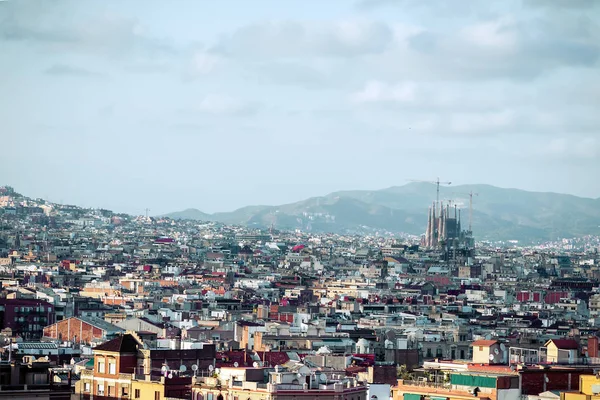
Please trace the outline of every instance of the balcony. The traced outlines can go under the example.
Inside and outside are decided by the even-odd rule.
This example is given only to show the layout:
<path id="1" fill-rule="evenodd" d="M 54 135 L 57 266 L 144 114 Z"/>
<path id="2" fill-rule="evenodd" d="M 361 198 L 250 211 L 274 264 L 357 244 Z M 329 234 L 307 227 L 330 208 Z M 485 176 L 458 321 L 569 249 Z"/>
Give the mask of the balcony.
<path id="1" fill-rule="evenodd" d="M 405 393 L 403 392 L 422 394 L 426 396 L 434 397 L 434 395 L 441 395 L 441 397 L 447 397 L 451 396 L 456 397 L 466 397 L 479 400 L 490 399 L 490 398 L 495 390 L 481 387 L 476 397 L 474 397 L 473 393 L 464 387 L 454 387 L 449 383 L 435 383 L 423 381 L 399 380 L 398 385 L 392 388 L 393 392 Z M 396 398 L 397 394 L 394 394 L 394 398 Z"/>
<path id="2" fill-rule="evenodd" d="M 450 389 L 452 384 L 448 383 L 435 383 L 426 381 L 416 380 L 399 380 L 398 384 L 400 385 L 411 386 L 415 386 L 431 388 L 438 389 Z"/>

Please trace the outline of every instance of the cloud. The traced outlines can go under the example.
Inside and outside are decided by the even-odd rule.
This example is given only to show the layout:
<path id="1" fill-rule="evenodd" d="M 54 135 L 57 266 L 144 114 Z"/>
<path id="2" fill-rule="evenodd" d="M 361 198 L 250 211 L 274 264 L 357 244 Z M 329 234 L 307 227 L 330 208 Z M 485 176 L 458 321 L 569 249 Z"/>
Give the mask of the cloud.
<path id="1" fill-rule="evenodd" d="M 222 60 L 219 56 L 205 52 L 197 52 L 193 57 L 193 68 L 195 72 L 202 75 L 207 74 L 213 71 Z"/>
<path id="2" fill-rule="evenodd" d="M 544 0 L 523 0 L 523 5 L 531 7 L 547 8 L 562 9 L 580 9 L 591 8 L 599 5 L 597 0 L 554 0 L 550 1 Z"/>
<path id="3" fill-rule="evenodd" d="M 490 50 L 508 52 L 513 52 L 518 44 L 518 33 L 514 19 L 505 17 L 493 20 L 490 20 L 470 25 L 461 30 L 459 34 L 459 39 L 476 47 Z"/>
<path id="4" fill-rule="evenodd" d="M 486 82 L 427 82 L 411 81 L 389 82 L 370 79 L 359 89 L 347 96 L 352 113 L 348 118 L 361 120 L 373 129 L 396 130 L 401 126 L 410 127 L 413 134 L 442 135 L 465 135 L 506 136 L 517 137 L 521 135 L 597 135 L 600 124 L 600 115 L 594 111 L 600 106 L 599 88 L 591 82 L 598 78 L 597 74 L 587 74 L 581 82 L 591 81 L 587 84 L 571 82 L 566 76 L 554 83 L 524 85 L 517 82 L 492 81 Z"/>
<path id="5" fill-rule="evenodd" d="M 322 89 L 340 85 L 340 80 L 333 76 L 328 68 L 311 65 L 311 62 L 279 61 L 275 61 L 259 63 L 253 67 L 253 71 L 257 74 L 258 79 L 263 82 L 279 85 L 286 85 L 297 86 L 312 89 Z"/>
<path id="6" fill-rule="evenodd" d="M 430 0 L 426 1 L 418 0 L 358 0 L 355 4 L 356 8 L 361 11 L 372 11 L 384 8 L 394 8 L 403 10 L 405 12 L 418 12 L 433 13 L 444 16 L 453 15 L 459 15 L 464 17 L 481 8 L 482 1 L 474 0 L 461 0 L 457 1 L 445 0 Z M 485 2 L 488 8 L 490 2 Z"/>
<path id="7" fill-rule="evenodd" d="M 393 85 L 387 85 L 382 82 L 374 80 L 366 83 L 365 87 L 360 91 L 351 96 L 352 100 L 357 103 L 413 103 L 416 99 L 416 85 L 413 83 L 404 83 Z"/>
<path id="8" fill-rule="evenodd" d="M 133 52 L 152 55 L 172 54 L 176 49 L 166 40 L 149 36 L 144 27 L 138 20 L 109 14 L 101 14 L 93 17 L 83 16 L 77 12 L 81 6 L 82 2 L 58 1 L 45 3 L 25 1 L 15 1 L 2 5 L 2 14 L 0 18 L 0 40 L 11 42 L 26 42 L 31 45 L 37 45 L 51 51 L 59 51 L 82 52 L 112 56 L 120 56 L 127 55 Z"/>
<path id="9" fill-rule="evenodd" d="M 60 76 L 83 77 L 100 77 L 105 76 L 103 74 L 85 69 L 86 68 L 75 67 L 63 64 L 55 64 L 44 71 L 45 74 L 50 75 Z"/>
<path id="10" fill-rule="evenodd" d="M 412 80 L 461 80 L 465 81 L 497 79 L 532 80 L 565 68 L 597 68 L 600 60 L 600 25 L 588 7 L 600 7 L 600 1 L 529 1 L 523 6 L 520 1 L 492 2 L 468 1 L 364 0 L 356 4 L 363 9 L 369 10 L 381 7 L 395 7 L 411 18 L 414 23 L 422 23 L 404 35 L 396 35 L 394 44 L 387 47 L 385 51 L 370 57 L 361 68 L 370 70 L 370 75 L 383 79 L 396 79 L 399 75 Z M 449 7 L 458 15 L 450 21 L 440 18 Z"/>
<path id="11" fill-rule="evenodd" d="M 387 24 L 370 21 L 340 21 L 332 23 L 311 24 L 293 21 L 278 21 L 259 23 L 245 26 L 228 35 L 222 36 L 212 51 L 230 57 L 264 57 L 273 58 L 317 56 L 324 57 L 351 57 L 368 54 L 375 54 L 383 52 L 393 41 L 393 32 Z"/>
<path id="12" fill-rule="evenodd" d="M 203 113 L 215 115 L 249 116 L 256 114 L 259 109 L 258 103 L 242 101 L 242 100 L 229 96 L 216 94 L 208 94 L 202 98 L 197 108 L 197 110 Z"/>

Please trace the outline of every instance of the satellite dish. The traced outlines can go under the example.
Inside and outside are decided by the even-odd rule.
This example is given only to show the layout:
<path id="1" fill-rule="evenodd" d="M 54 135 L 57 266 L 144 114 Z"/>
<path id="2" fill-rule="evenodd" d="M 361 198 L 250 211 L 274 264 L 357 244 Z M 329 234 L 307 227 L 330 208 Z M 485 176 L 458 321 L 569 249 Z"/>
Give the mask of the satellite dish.
<path id="1" fill-rule="evenodd" d="M 255 368 L 258 368 L 259 366 L 258 362 L 255 361 L 253 364 L 254 369 Z"/>
<path id="2" fill-rule="evenodd" d="M 496 348 L 495 347 L 494 352 L 497 356 L 499 354 L 499 350 L 500 349 Z"/>
<path id="3" fill-rule="evenodd" d="M 239 365 L 239 363 L 238 362 L 234 362 L 234 366 L 236 369 Z"/>
<path id="4" fill-rule="evenodd" d="M 164 372 L 168 371 L 168 366 L 164 365 L 163 365 L 161 369 L 162 372 L 164 373 Z"/>
<path id="5" fill-rule="evenodd" d="M 492 354 L 489 355 L 489 360 L 492 361 L 494 360 L 494 355 Z"/>
<path id="6" fill-rule="evenodd" d="M 301 373 L 298 373 L 296 374 L 297 378 L 300 378 L 298 379 L 302 378 L 302 374 Z"/>
<path id="7" fill-rule="evenodd" d="M 504 343 L 501 343 L 500 345 L 500 349 L 504 352 L 506 349 L 506 347 Z"/>
<path id="8" fill-rule="evenodd" d="M 179 369 L 180 372 L 185 372 L 187 371 L 187 367 L 185 365 L 181 365 Z"/>
<path id="9" fill-rule="evenodd" d="M 194 372 L 198 370 L 198 366 L 195 364 L 193 364 L 192 367 L 191 367 Z"/>
<path id="10" fill-rule="evenodd" d="M 214 366 L 213 365 L 209 365 L 208 369 L 212 372 L 214 370 Z"/>
<path id="11" fill-rule="evenodd" d="M 327 380 L 327 375 L 323 373 L 319 375 L 321 376 L 319 377 L 321 382 L 326 382 Z"/>
<path id="12" fill-rule="evenodd" d="M 168 376 L 169 379 L 172 379 L 173 378 L 173 374 L 171 373 L 169 373 Z"/>

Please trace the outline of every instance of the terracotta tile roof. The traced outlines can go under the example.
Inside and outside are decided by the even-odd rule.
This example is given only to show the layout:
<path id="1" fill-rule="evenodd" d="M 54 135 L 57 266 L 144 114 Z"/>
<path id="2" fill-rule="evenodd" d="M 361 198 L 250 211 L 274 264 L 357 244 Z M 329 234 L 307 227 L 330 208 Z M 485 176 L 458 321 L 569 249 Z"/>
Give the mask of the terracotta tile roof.
<path id="1" fill-rule="evenodd" d="M 468 364 L 468 371 L 473 372 L 478 372 L 498 374 L 505 374 L 518 375 L 518 372 L 511 370 L 511 368 L 507 366 L 492 365 Z"/>
<path id="2" fill-rule="evenodd" d="M 495 340 L 478 340 L 471 343 L 471 346 L 478 346 L 489 347 L 493 345 L 499 343 Z"/>

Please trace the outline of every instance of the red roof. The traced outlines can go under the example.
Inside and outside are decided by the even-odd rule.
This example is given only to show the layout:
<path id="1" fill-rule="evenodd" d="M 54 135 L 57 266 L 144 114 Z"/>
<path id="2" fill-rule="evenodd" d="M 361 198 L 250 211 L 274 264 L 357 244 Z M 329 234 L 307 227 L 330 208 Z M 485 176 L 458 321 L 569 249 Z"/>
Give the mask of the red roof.
<path id="1" fill-rule="evenodd" d="M 107 342 L 106 342 L 96 347 L 92 350 L 124 353 L 133 353 L 137 352 L 138 347 L 139 343 L 133 336 L 129 334 L 125 334 Z"/>
<path id="2" fill-rule="evenodd" d="M 559 349 L 573 349 L 577 350 L 579 347 L 579 345 L 577 341 L 570 339 L 550 339 L 546 344 L 546 345 L 550 342 L 554 343 Z"/>
<path id="3" fill-rule="evenodd" d="M 499 343 L 495 340 L 479 340 L 472 342 L 471 346 L 478 346 L 489 347 L 493 345 Z"/>

